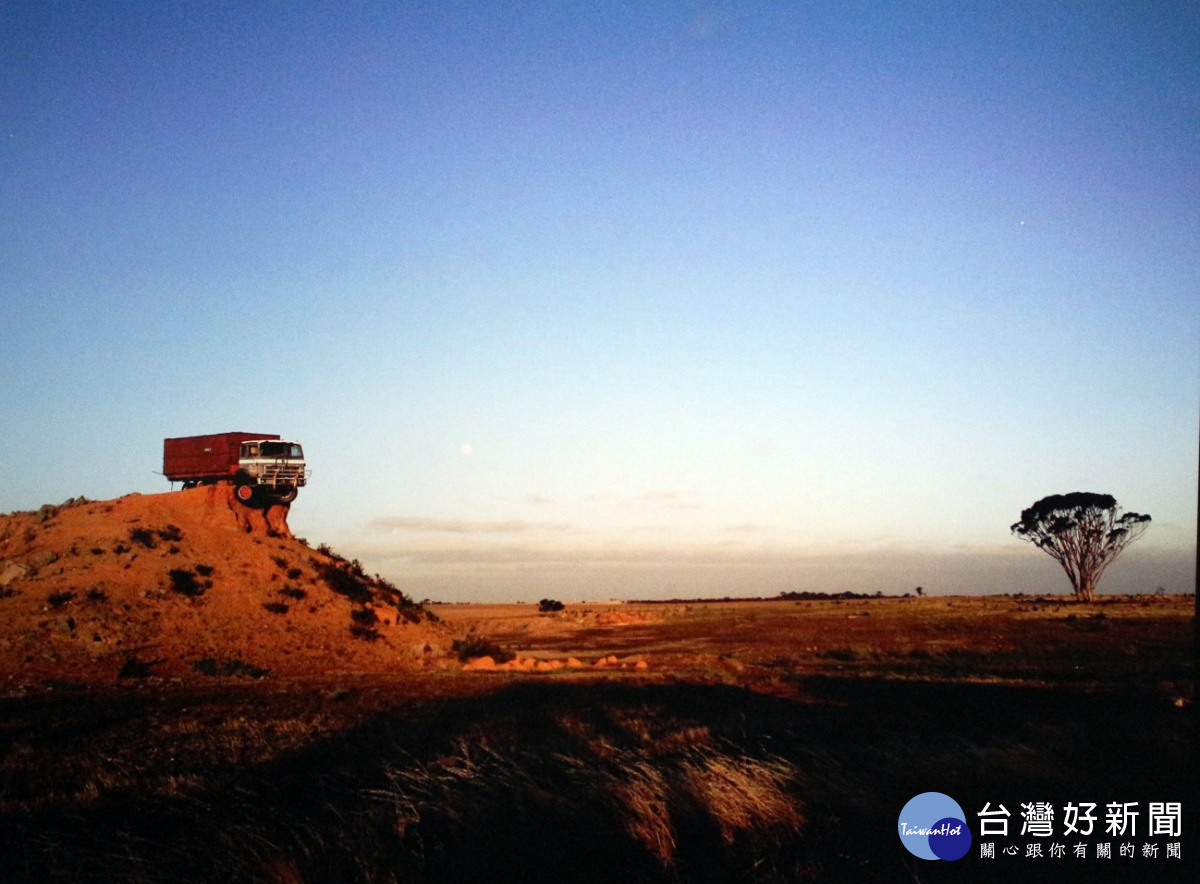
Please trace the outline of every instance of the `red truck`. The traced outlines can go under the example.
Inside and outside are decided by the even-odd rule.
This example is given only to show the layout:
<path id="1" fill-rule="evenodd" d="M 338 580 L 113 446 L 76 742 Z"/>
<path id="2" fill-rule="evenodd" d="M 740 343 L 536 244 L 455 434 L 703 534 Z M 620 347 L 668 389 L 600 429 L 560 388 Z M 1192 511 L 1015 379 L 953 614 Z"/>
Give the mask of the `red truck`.
<path id="1" fill-rule="evenodd" d="M 170 438 L 164 439 L 163 474 L 170 482 L 181 481 L 184 488 L 229 481 L 235 485 L 235 496 L 244 504 L 251 505 L 263 498 L 282 503 L 289 503 L 296 498 L 298 489 L 306 484 L 309 475 L 301 445 L 296 442 L 282 440 L 279 435 L 239 432 L 231 432 L 212 435 Z"/>

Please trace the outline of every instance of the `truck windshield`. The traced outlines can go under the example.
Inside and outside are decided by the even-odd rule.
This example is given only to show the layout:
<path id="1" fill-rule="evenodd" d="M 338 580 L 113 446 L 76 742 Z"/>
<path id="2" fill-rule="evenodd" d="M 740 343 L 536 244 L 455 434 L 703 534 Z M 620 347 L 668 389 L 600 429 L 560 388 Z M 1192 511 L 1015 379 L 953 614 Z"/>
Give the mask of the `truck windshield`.
<path id="1" fill-rule="evenodd" d="M 302 447 L 297 443 L 265 441 L 261 443 L 261 453 L 263 457 L 293 459 L 303 459 Z"/>

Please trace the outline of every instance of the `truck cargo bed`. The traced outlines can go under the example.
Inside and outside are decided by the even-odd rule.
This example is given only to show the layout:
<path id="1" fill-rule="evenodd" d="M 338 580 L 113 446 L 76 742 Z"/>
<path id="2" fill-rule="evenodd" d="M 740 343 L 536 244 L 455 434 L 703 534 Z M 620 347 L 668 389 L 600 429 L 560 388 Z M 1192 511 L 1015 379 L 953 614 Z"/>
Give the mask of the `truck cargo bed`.
<path id="1" fill-rule="evenodd" d="M 163 476 L 172 481 L 199 481 L 231 478 L 238 472 L 239 449 L 242 442 L 250 440 L 279 440 L 280 436 L 272 434 L 238 432 L 164 439 Z"/>

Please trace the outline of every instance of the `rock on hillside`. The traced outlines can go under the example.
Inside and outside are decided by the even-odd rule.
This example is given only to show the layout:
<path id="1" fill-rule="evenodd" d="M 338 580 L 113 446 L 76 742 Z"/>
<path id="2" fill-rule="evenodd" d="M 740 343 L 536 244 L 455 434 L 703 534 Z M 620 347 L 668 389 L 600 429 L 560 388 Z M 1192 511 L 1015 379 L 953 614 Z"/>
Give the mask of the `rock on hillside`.
<path id="1" fill-rule="evenodd" d="M 152 676 L 202 678 L 217 675 L 315 675 L 343 672 L 384 672 L 426 665 L 443 655 L 449 640 L 432 615 L 385 581 L 365 575 L 357 562 L 349 562 L 323 547 L 314 551 L 288 530 L 286 505 L 250 510 L 233 499 L 231 487 L 218 485 L 154 495 L 133 494 L 111 501 L 72 500 L 32 512 L 0 516 L 0 690 L 39 679 L 92 682 Z"/>

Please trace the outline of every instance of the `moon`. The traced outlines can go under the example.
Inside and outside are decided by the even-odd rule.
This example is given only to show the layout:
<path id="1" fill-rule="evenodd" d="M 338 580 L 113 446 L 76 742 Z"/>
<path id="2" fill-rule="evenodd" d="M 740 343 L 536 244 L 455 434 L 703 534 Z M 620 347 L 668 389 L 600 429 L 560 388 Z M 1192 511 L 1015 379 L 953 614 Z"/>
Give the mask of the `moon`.
<path id="1" fill-rule="evenodd" d="M 473 446 L 469 443 L 463 443 L 460 447 L 460 451 L 463 456 L 470 456 L 473 452 Z"/>

